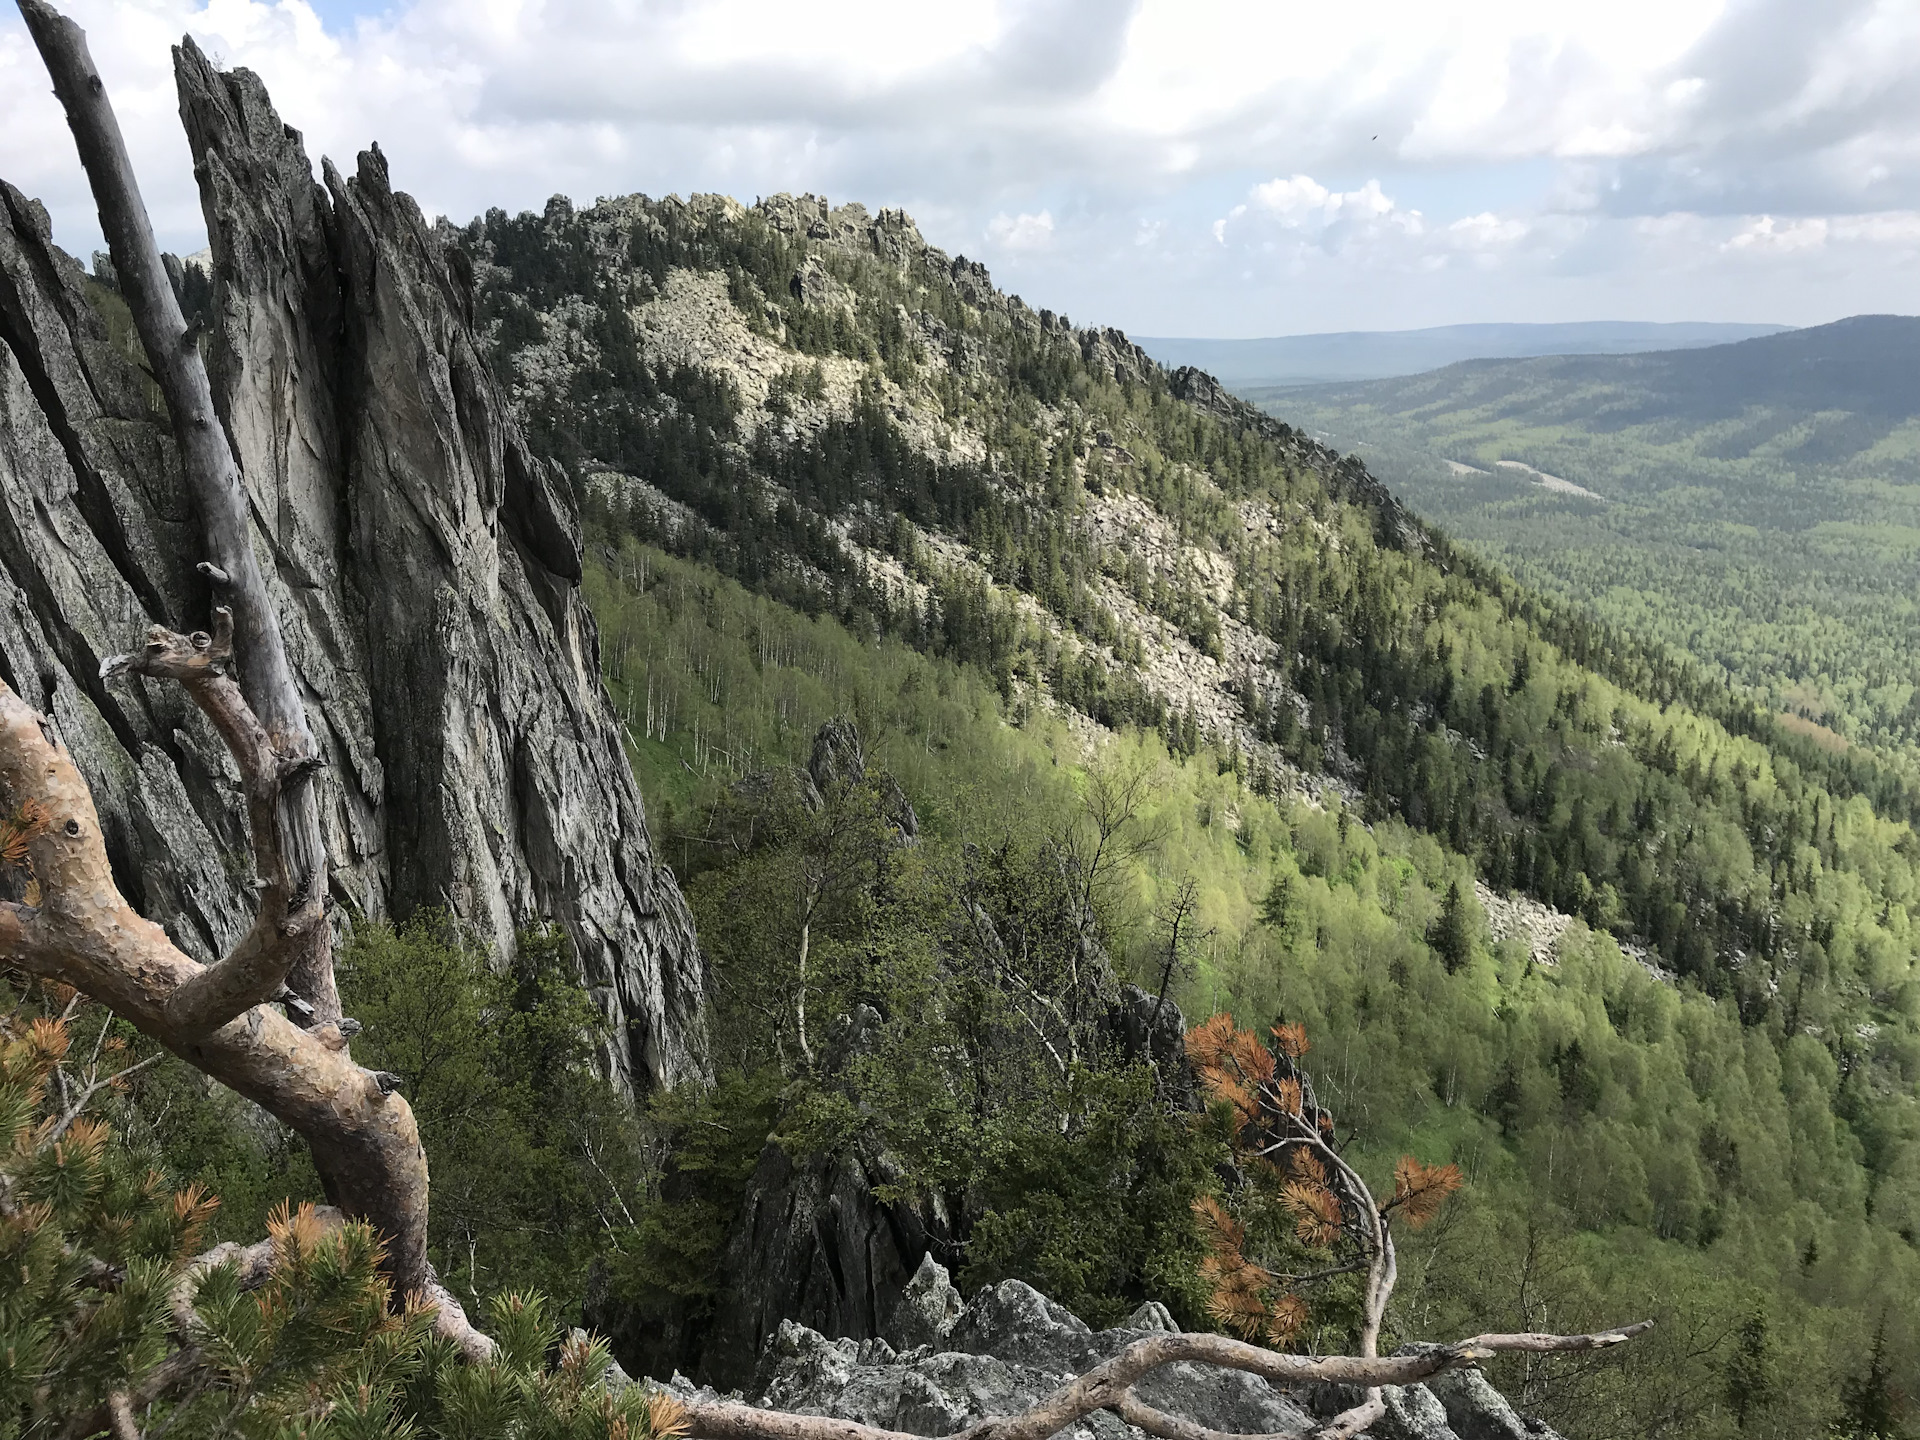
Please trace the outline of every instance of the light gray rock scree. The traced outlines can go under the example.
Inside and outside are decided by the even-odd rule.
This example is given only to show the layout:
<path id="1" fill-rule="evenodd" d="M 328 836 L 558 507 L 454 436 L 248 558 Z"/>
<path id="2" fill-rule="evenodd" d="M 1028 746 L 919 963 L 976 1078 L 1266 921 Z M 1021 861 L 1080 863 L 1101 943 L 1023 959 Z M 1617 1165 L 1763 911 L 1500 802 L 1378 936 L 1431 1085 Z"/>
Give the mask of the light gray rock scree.
<path id="1" fill-rule="evenodd" d="M 1176 1329 L 1163 1306 L 1149 1302 L 1116 1329 L 1095 1332 L 1072 1314 L 1020 1281 L 1004 1281 L 963 1304 L 945 1269 L 928 1257 L 911 1280 L 881 1338 L 831 1340 L 793 1321 L 783 1322 L 766 1342 L 756 1383 L 756 1403 L 772 1409 L 836 1417 L 927 1436 L 950 1433 L 987 1416 L 1016 1413 L 1146 1334 Z M 1177 1364 L 1160 1369 L 1136 1387 L 1148 1404 L 1216 1430 L 1248 1435 L 1304 1433 L 1362 1397 L 1330 1387 L 1285 1394 L 1258 1377 L 1208 1366 Z M 1519 1417 L 1477 1371 L 1463 1369 L 1423 1385 L 1387 1388 L 1388 1416 L 1366 1433 L 1378 1440 L 1560 1440 L 1545 1424 Z M 1142 1434 L 1104 1410 L 1089 1416 L 1071 1432 L 1074 1440 L 1142 1440 Z M 675 1376 L 674 1387 L 685 1395 L 710 1394 Z"/>

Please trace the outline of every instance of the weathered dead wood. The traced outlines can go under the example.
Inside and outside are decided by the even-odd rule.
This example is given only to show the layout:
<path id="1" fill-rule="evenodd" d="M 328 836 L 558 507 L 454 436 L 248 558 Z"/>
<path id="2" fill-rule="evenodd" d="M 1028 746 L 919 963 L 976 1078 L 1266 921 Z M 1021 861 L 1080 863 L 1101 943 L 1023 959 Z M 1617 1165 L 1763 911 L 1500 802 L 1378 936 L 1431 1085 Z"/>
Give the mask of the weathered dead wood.
<path id="1" fill-rule="evenodd" d="M 1378 1386 L 1411 1384 L 1506 1351 L 1572 1352 L 1611 1348 L 1652 1328 L 1648 1321 L 1609 1331 L 1577 1336 L 1487 1334 L 1417 1354 L 1382 1357 L 1296 1355 L 1273 1351 L 1224 1336 L 1198 1333 L 1159 1335 L 1136 1341 L 1018 1415 L 989 1417 L 939 1440 L 1046 1440 L 1096 1410 L 1110 1409 L 1163 1440 L 1274 1440 L 1213 1431 L 1154 1409 L 1134 1396 L 1130 1387 L 1155 1370 L 1176 1362 L 1209 1364 L 1255 1374 L 1283 1386 L 1334 1384 L 1369 1387 L 1368 1400 L 1311 1433 L 1327 1439 L 1352 1436 L 1385 1413 Z M 688 1403 L 689 1434 L 702 1440 L 925 1440 L 898 1432 L 833 1418 L 769 1411 L 730 1400 Z"/>
<path id="2" fill-rule="evenodd" d="M 387 1241 L 387 1267 L 398 1295 L 423 1294 L 440 1305 L 439 1328 L 476 1356 L 491 1353 L 491 1342 L 473 1330 L 460 1307 L 435 1281 L 426 1258 L 427 1165 L 410 1108 L 402 1096 L 385 1092 L 377 1076 L 353 1062 L 335 1033 L 302 1030 L 268 1005 L 257 1005 L 211 1030 L 181 1030 L 173 1006 L 179 992 L 212 972 L 181 952 L 161 928 L 129 907 L 114 883 L 90 790 L 47 721 L 0 682 L 0 794 L 14 808 L 31 807 L 41 820 L 27 847 L 39 903 L 0 902 L 0 958 L 31 973 L 72 985 L 287 1124 L 306 1139 L 331 1200 L 350 1215 L 369 1220 Z"/>
<path id="3" fill-rule="evenodd" d="M 238 683 L 276 754 L 302 761 L 318 753 L 268 588 L 255 556 L 248 491 L 214 404 L 205 364 L 165 271 L 122 134 L 81 28 L 43 0 L 16 0 L 68 119 L 95 201 L 120 286 L 169 414 L 186 481 L 202 522 L 211 565 L 202 567 L 232 609 L 240 663 Z M 328 863 L 312 772 L 290 772 L 274 799 L 284 855 L 296 888 L 325 895 Z M 341 1018 L 329 948 L 297 947 L 287 985 L 308 1007 L 307 1023 L 320 1026 Z M 201 1001 L 210 1015 L 221 1006 Z"/>
<path id="4" fill-rule="evenodd" d="M 1371 1425 L 1385 1416 L 1387 1409 L 1384 1396 L 1380 1388 L 1376 1387 L 1369 1390 L 1363 1403 L 1344 1412 L 1313 1432 L 1314 1440 L 1348 1440 L 1360 1434 Z"/>
<path id="5" fill-rule="evenodd" d="M 329 944 L 323 895 L 316 887 L 325 871 L 298 875 L 283 848 L 277 809 L 286 784 L 312 764 L 302 756 L 281 754 L 231 676 L 234 626 L 231 609 L 216 608 L 214 630 L 184 637 L 155 625 L 142 653 L 109 658 L 102 666 L 102 678 L 128 673 L 180 683 L 218 731 L 238 766 L 247 803 L 257 881 L 258 908 L 252 927 L 226 958 L 183 983 L 167 1001 L 167 1021 L 181 1037 L 205 1032 L 280 994 L 290 973 L 303 965 L 311 973 Z"/>

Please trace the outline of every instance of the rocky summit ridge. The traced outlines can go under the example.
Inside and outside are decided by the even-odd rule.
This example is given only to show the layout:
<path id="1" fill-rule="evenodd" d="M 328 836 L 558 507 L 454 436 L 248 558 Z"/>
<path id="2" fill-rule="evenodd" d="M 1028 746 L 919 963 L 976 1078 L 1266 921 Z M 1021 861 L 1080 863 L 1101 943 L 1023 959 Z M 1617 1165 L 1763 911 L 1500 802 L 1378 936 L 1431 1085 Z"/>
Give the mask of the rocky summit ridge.
<path id="1" fill-rule="evenodd" d="M 1289 765 L 1272 742 L 1275 710 L 1308 711 L 1300 686 L 1277 680 L 1287 659 L 1248 601 L 1267 552 L 1290 545 L 1339 548 L 1338 517 L 1221 490 L 1204 465 L 1154 455 L 1147 435 L 1102 423 L 1082 388 L 1090 381 L 1206 417 L 1353 510 L 1388 547 L 1427 550 L 1427 532 L 1361 465 L 1239 400 L 1198 369 L 1164 370 L 1118 328 L 1082 326 L 998 289 L 983 263 L 930 245 L 906 212 L 783 193 L 746 206 L 721 195 L 625 196 L 581 208 L 556 196 L 540 215 L 492 213 L 446 235 L 473 261 L 480 330 L 527 434 L 575 475 L 588 502 L 618 515 L 617 526 L 764 584 L 811 607 L 851 580 L 893 605 L 938 614 L 953 585 L 984 586 L 999 597 L 1034 644 L 1104 692 L 1129 694 L 1124 713 L 1077 695 L 1055 675 L 1015 674 L 1011 689 L 1030 701 L 1115 724 L 1182 716 L 1195 733 L 1255 755 L 1310 794 L 1342 776 L 1337 747 L 1325 774 Z M 1053 559 L 1085 593 L 1067 608 L 1008 546 L 1046 530 Z M 815 482 L 843 459 L 867 475 L 851 489 Z M 982 508 L 998 508 L 1016 541 L 968 522 Z M 900 475 L 917 465 L 928 473 L 919 501 L 902 493 Z M 813 531 L 804 542 L 769 535 L 775 525 Z"/>

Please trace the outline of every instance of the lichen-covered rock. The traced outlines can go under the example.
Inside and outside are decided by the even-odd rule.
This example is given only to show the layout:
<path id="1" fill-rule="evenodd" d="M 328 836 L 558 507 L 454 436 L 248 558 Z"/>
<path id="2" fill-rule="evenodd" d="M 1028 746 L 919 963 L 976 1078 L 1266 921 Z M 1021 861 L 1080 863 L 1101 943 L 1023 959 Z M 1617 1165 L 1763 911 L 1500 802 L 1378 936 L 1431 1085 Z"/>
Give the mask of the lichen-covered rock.
<path id="1" fill-rule="evenodd" d="M 771 1329 L 762 1352 L 755 1403 L 770 1409 L 829 1416 L 920 1435 L 946 1435 L 982 1419 L 1024 1411 L 1065 1382 L 1148 1335 L 1178 1331 L 1164 1307 L 1149 1301 L 1121 1327 L 1098 1332 L 1024 1283 L 1010 1280 L 984 1290 L 955 1316 L 948 1313 L 957 1300 L 943 1268 L 929 1260 L 914 1274 L 887 1338 L 831 1339 L 788 1319 Z M 1343 1387 L 1319 1387 L 1311 1393 L 1288 1394 L 1249 1374 L 1207 1366 L 1175 1363 L 1152 1374 L 1136 1387 L 1143 1401 L 1216 1431 L 1245 1435 L 1306 1434 L 1333 1414 L 1361 1401 L 1362 1393 Z M 1366 1433 L 1376 1440 L 1559 1440 L 1547 1426 L 1519 1418 L 1477 1371 L 1454 1371 L 1421 1385 L 1385 1389 L 1386 1416 Z M 1091 1414 L 1069 1432 L 1080 1440 L 1142 1440 L 1141 1434 L 1104 1411 Z M 686 1394 L 711 1394 L 676 1376 L 673 1387 Z M 915 1345 L 898 1343 L 930 1330 L 937 1338 Z"/>
<path id="2" fill-rule="evenodd" d="M 1467 1369 L 1454 1371 L 1435 1378 L 1427 1387 L 1444 1407 L 1448 1421 L 1459 1440 L 1559 1440 L 1554 1432 L 1540 1420 L 1519 1415 L 1480 1371 Z"/>
<path id="3" fill-rule="evenodd" d="M 912 1276 L 881 1336 L 895 1348 L 902 1350 L 928 1346 L 943 1350 L 965 1306 L 959 1291 L 952 1285 L 948 1270 L 928 1253 Z"/>
<path id="4" fill-rule="evenodd" d="M 1019 1281 L 1007 1281 L 981 1292 L 961 1314 L 946 1341 L 897 1350 L 886 1340 L 831 1340 L 789 1320 L 774 1329 L 763 1352 L 756 1403 L 775 1409 L 829 1415 L 929 1436 L 948 1433 L 981 1419 L 1025 1410 L 1075 1375 L 1143 1336 L 1172 1328 L 1163 1307 L 1147 1306 L 1125 1327 L 1094 1333 L 1080 1319 Z M 1310 1422 L 1306 1411 L 1257 1377 L 1205 1367 L 1170 1365 L 1139 1386 L 1140 1395 L 1158 1407 L 1217 1428 L 1253 1434 L 1304 1430 Z M 1138 1440 L 1139 1434 L 1108 1412 L 1095 1412 L 1074 1428 L 1073 1434 L 1105 1440 Z M 937 1296 L 947 1285 L 944 1269 L 924 1265 L 914 1281 L 922 1295 Z"/>
<path id="5" fill-rule="evenodd" d="M 795 1319 L 824 1334 L 866 1339 L 884 1334 L 925 1255 L 951 1243 L 951 1221 L 939 1201 L 883 1201 L 873 1192 L 901 1180 L 886 1154 L 846 1153 L 794 1161 L 779 1145 L 768 1144 L 749 1183 L 748 1196 L 722 1260 L 724 1302 L 688 1365 L 723 1386 L 746 1384 L 768 1340 L 784 1321 Z"/>
<path id="6" fill-rule="evenodd" d="M 599 675 L 596 631 L 580 593 L 580 532 L 568 484 L 530 454 L 473 341 L 465 257 L 444 248 L 410 199 L 392 190 L 378 149 L 362 154 L 356 175 L 316 185 L 298 134 L 282 124 L 255 75 L 218 72 L 189 41 L 176 54 L 182 108 L 210 231 L 215 296 L 209 363 L 217 403 L 253 497 L 256 544 L 326 760 L 327 825 L 336 896 L 346 914 L 403 916 L 421 906 L 447 906 L 509 954 L 518 924 L 548 918 L 566 927 L 588 988 L 610 1023 L 605 1065 L 635 1089 L 705 1073 L 701 967 L 689 914 L 670 874 L 652 856 L 639 797 Z M 11 188 L 0 188 L 0 672 L 29 702 L 52 714 L 95 792 L 117 877 L 130 900 L 202 960 L 228 949 L 252 916 L 245 820 L 225 750 L 175 687 L 99 681 L 101 658 L 136 648 L 151 622 L 185 630 L 203 627 L 213 600 L 199 575 L 199 524 L 180 482 L 170 436 L 117 300 L 52 245 L 44 211 Z"/>

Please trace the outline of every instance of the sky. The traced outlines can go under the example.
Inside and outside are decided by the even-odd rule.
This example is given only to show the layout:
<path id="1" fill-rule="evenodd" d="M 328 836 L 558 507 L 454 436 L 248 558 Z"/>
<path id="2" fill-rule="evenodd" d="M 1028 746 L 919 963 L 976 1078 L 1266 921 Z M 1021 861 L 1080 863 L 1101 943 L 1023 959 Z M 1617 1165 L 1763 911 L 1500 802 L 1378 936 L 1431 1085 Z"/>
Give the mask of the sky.
<path id="1" fill-rule="evenodd" d="M 538 210 L 549 196 L 725 192 L 745 201 L 786 190 L 909 210 L 931 243 L 978 260 L 1030 304 L 1145 335 L 1237 337 L 1491 321 L 1708 320 L 1814 324 L 1861 312 L 1920 313 L 1920 0 L 721 0 L 70 0 L 123 123 L 162 246 L 189 253 L 205 239 L 173 91 L 168 46 L 189 33 L 221 64 L 260 72 L 283 118 L 345 169 L 370 140 L 382 144 L 396 186 L 459 222 L 491 207 Z M 0 176 L 47 203 L 59 242 L 83 257 L 99 245 L 97 222 L 65 127 L 23 27 L 9 6 L 0 22 Z"/>

